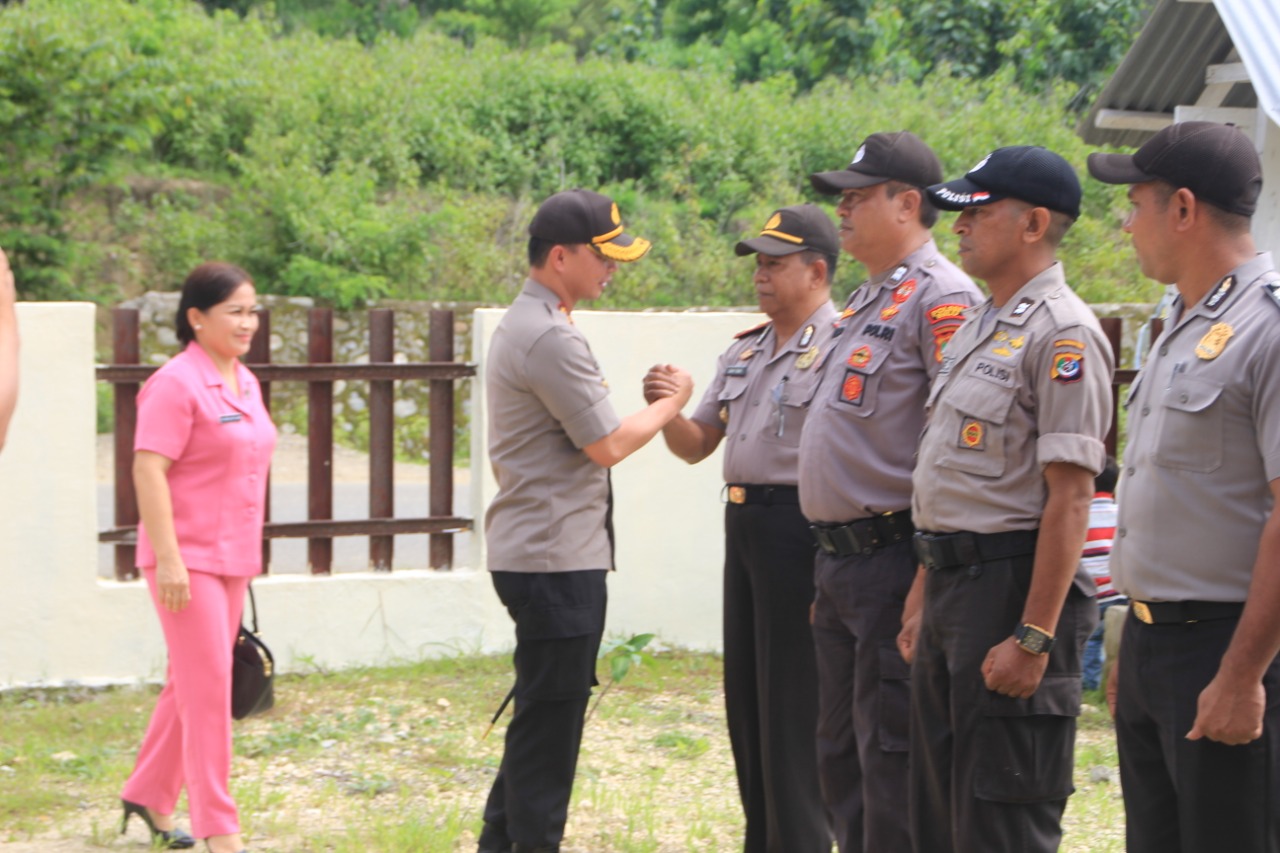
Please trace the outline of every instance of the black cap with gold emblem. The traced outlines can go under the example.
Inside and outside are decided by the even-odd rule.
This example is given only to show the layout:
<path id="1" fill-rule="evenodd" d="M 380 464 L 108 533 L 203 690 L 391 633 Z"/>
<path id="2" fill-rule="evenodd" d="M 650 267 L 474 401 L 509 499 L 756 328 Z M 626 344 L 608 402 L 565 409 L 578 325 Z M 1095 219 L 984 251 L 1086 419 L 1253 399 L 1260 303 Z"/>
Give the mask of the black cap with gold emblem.
<path id="1" fill-rule="evenodd" d="M 574 189 L 555 194 L 542 203 L 529 226 L 529 233 L 533 237 L 560 245 L 588 244 L 593 246 L 606 257 L 618 262 L 638 261 L 651 247 L 650 241 L 625 233 L 617 205 L 607 196 L 584 189 Z"/>
<path id="2" fill-rule="evenodd" d="M 829 216 L 813 203 L 781 208 L 772 214 L 757 237 L 739 242 L 734 250 L 740 256 L 756 253 L 774 256 L 782 256 L 809 250 L 817 251 L 829 255 L 837 255 L 841 249 L 836 229 Z"/>

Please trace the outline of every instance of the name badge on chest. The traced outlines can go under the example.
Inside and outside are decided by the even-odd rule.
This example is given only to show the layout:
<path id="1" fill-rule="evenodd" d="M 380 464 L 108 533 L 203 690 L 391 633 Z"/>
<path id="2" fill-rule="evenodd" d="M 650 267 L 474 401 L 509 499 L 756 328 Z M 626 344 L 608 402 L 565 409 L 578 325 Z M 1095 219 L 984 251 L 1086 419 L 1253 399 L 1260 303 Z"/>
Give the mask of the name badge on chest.
<path id="1" fill-rule="evenodd" d="M 238 422 L 242 420 L 243 416 L 241 413 L 232 413 L 230 414 L 224 414 L 219 416 L 219 423 L 224 424 Z"/>

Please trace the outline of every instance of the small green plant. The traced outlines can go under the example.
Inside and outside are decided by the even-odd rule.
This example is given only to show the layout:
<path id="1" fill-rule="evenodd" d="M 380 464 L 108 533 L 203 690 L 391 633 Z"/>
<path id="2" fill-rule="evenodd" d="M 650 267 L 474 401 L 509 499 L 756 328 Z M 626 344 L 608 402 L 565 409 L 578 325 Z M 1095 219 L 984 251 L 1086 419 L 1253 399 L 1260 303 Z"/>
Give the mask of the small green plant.
<path id="1" fill-rule="evenodd" d="M 586 717 L 589 721 L 605 696 L 615 684 L 620 683 L 627 675 L 633 666 L 652 661 L 652 656 L 642 651 L 656 636 L 652 633 L 632 635 L 629 639 L 603 644 L 599 656 L 609 662 L 610 678 L 595 700 Z"/>

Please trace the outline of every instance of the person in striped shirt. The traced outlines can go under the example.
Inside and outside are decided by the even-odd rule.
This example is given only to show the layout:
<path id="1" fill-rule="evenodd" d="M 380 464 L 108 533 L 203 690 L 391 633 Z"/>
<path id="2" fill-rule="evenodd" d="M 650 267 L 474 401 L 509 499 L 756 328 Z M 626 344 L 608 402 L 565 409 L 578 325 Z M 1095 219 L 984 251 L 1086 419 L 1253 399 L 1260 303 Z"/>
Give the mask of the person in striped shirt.
<path id="1" fill-rule="evenodd" d="M 1113 457 L 1108 456 L 1106 468 L 1095 477 L 1095 494 L 1090 506 L 1088 531 L 1081 562 L 1093 579 L 1097 589 L 1096 596 L 1099 608 L 1099 622 L 1086 644 L 1082 664 L 1084 690 L 1099 690 L 1105 657 L 1104 648 L 1105 611 L 1114 605 L 1126 603 L 1127 599 L 1112 584 L 1109 565 L 1112 542 L 1115 532 L 1117 509 L 1114 493 L 1118 475 L 1118 465 Z"/>

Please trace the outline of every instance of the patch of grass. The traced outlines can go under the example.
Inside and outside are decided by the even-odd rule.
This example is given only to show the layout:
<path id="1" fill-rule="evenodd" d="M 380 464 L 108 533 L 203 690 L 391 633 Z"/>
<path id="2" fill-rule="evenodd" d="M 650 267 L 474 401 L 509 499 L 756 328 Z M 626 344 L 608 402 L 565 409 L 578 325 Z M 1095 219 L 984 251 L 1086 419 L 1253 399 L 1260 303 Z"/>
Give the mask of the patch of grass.
<path id="1" fill-rule="evenodd" d="M 669 750 L 671 755 L 678 758 L 687 759 L 695 758 L 707 752 L 709 745 L 707 738 L 698 736 L 693 736 L 677 731 L 661 733 L 654 741 L 656 746 Z"/>
<path id="2" fill-rule="evenodd" d="M 484 802 L 501 758 L 505 718 L 487 740 L 480 739 L 512 679 L 509 656 L 459 656 L 380 667 L 280 677 L 277 682 L 277 706 L 272 712 L 236 724 L 232 787 L 249 847 L 257 853 L 470 853 L 474 848 Z M 579 853 L 719 853 L 740 848 L 743 822 L 724 719 L 721 658 L 713 655 L 660 651 L 613 689 L 586 728 L 565 847 Z M 138 848 L 144 837 L 136 821 L 125 840 L 118 838 L 118 797 L 155 701 L 156 689 L 148 687 L 93 691 L 33 691 L 0 695 L 0 841 L 81 838 L 86 848 Z M 1099 695 L 1091 695 L 1080 717 L 1074 794 L 1067 809 L 1063 850 L 1069 853 L 1122 853 L 1123 811 L 1111 724 Z M 178 824 L 189 827 L 185 804 L 179 804 Z"/>

